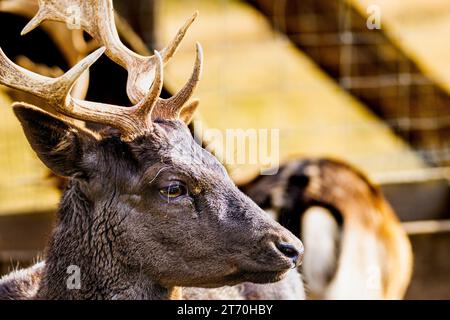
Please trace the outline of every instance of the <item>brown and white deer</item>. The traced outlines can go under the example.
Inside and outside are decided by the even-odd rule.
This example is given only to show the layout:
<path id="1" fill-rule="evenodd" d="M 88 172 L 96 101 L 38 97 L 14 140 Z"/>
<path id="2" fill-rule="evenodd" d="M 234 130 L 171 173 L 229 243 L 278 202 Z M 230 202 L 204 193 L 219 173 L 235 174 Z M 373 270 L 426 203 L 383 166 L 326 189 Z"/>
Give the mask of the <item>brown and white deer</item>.
<path id="1" fill-rule="evenodd" d="M 77 299 L 167 299 L 173 296 L 178 286 L 216 287 L 244 282 L 267 283 L 279 281 L 292 269 L 299 265 L 303 252 L 302 242 L 272 219 L 233 184 L 223 167 L 214 157 L 194 142 L 186 126 L 197 106 L 196 101 L 188 103 L 200 77 L 202 64 L 202 49 L 197 44 L 197 57 L 192 75 L 184 87 L 170 99 L 159 98 L 163 81 L 163 65 L 174 53 L 192 19 L 187 22 L 169 46 L 153 56 L 143 57 L 127 49 L 120 41 L 116 31 L 111 0 L 61 1 L 41 0 L 39 13 L 24 29 L 25 34 L 46 19 L 66 21 L 65 9 L 70 6 L 79 7 L 81 27 L 103 46 L 88 56 L 59 78 L 48 78 L 28 71 L 16 65 L 0 50 L 0 83 L 35 95 L 44 101 L 37 107 L 23 103 L 15 103 L 12 108 L 21 123 L 29 143 L 42 161 L 57 174 L 70 178 L 59 207 L 57 223 L 46 254 L 46 262 L 30 269 L 13 273 L 0 281 L 0 298 Z M 129 75 L 127 91 L 133 106 L 125 107 L 85 101 L 72 97 L 71 89 L 79 78 L 104 52 L 113 60 L 127 69 Z M 103 131 L 96 133 L 74 124 L 74 119 L 106 126 Z M 79 270 L 79 288 L 67 286 L 68 272 L 73 266 Z"/>
<path id="2" fill-rule="evenodd" d="M 402 299 L 410 282 L 412 270 L 412 254 L 410 242 L 397 217 L 378 187 L 374 186 L 365 175 L 355 168 L 343 162 L 325 158 L 310 158 L 296 161 L 291 161 L 282 166 L 277 174 L 272 176 L 261 176 L 245 185 L 241 186 L 241 190 L 251 197 L 258 205 L 269 213 L 284 226 L 301 238 L 307 249 L 301 269 L 310 298 L 333 299 Z"/>

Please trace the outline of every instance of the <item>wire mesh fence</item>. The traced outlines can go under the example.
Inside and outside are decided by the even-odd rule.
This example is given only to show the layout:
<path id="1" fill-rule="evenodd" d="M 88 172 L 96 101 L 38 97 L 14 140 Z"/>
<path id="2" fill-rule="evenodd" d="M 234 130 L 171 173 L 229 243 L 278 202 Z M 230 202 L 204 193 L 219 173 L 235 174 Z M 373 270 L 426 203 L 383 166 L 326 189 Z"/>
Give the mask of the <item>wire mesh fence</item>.
<path id="1" fill-rule="evenodd" d="M 324 0 L 314 1 L 304 0 L 300 1 L 292 0 L 277 1 L 251 0 L 252 4 L 268 17 L 274 27 L 287 36 L 320 67 L 337 81 L 341 87 L 360 100 L 382 118 L 398 134 L 413 147 L 418 156 L 426 160 L 427 164 L 438 167 L 447 167 L 450 163 L 449 152 L 450 130 L 450 93 L 439 83 L 426 74 L 419 66 L 424 61 L 414 61 L 406 51 L 400 33 L 398 38 L 390 37 L 389 21 L 383 21 L 384 13 L 374 0 L 369 6 L 363 1 L 332 1 Z M 441 3 L 441 18 L 450 13 L 450 5 Z"/>

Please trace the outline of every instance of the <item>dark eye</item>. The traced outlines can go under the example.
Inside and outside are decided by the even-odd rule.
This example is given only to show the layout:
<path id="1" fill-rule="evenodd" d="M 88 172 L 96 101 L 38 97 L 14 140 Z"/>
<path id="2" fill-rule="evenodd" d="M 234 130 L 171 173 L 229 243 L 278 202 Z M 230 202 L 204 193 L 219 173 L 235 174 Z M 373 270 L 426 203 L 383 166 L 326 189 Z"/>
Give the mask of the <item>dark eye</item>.
<path id="1" fill-rule="evenodd" d="M 161 188 L 159 191 L 161 195 L 165 198 L 173 199 L 182 196 L 187 195 L 187 189 L 183 184 L 179 183 L 174 183 L 167 187 Z"/>

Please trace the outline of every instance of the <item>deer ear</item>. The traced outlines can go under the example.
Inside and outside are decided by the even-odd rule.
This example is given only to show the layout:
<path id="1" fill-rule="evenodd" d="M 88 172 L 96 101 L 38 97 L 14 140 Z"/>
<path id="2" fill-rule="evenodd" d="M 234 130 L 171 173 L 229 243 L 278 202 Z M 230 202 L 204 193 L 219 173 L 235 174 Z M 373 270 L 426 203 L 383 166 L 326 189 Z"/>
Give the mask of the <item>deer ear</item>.
<path id="1" fill-rule="evenodd" d="M 195 100 L 193 101 L 181 109 L 179 116 L 180 120 L 181 120 L 186 123 L 187 126 L 192 120 L 195 112 L 199 104 L 199 100 Z"/>
<path id="2" fill-rule="evenodd" d="M 15 114 L 21 123 L 25 134 L 31 146 L 43 163 L 56 174 L 61 176 L 68 177 L 83 173 L 82 163 L 88 145 L 97 140 L 93 134 L 70 123 L 54 116 L 33 106 L 22 103 L 15 103 L 13 109 Z"/>

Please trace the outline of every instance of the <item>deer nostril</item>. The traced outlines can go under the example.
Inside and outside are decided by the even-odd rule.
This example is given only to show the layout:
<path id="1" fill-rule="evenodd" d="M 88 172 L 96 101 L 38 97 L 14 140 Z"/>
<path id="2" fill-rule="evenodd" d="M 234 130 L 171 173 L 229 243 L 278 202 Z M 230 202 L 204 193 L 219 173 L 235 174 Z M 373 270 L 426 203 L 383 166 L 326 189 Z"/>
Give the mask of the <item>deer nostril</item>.
<path id="1" fill-rule="evenodd" d="M 293 245 L 289 243 L 281 242 L 276 245 L 276 246 L 281 253 L 285 256 L 291 259 L 296 266 L 297 264 L 297 263 L 299 259 L 303 252 L 301 252 Z M 304 249 L 300 250 L 303 251 L 303 250 Z"/>

